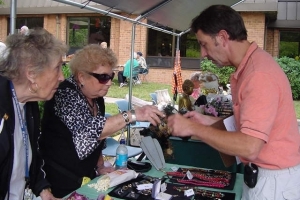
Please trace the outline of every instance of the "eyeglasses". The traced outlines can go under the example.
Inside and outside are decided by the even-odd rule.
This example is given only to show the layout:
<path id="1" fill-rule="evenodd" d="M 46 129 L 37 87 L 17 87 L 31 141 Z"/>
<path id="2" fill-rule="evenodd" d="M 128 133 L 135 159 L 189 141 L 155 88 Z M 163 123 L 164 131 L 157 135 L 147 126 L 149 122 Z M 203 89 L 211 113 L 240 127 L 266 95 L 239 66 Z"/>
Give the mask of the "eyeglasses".
<path id="1" fill-rule="evenodd" d="M 105 84 L 110 80 L 112 81 L 115 75 L 114 71 L 111 76 L 107 74 L 100 74 L 89 72 L 85 72 L 88 74 L 94 77 L 98 80 L 100 84 Z"/>

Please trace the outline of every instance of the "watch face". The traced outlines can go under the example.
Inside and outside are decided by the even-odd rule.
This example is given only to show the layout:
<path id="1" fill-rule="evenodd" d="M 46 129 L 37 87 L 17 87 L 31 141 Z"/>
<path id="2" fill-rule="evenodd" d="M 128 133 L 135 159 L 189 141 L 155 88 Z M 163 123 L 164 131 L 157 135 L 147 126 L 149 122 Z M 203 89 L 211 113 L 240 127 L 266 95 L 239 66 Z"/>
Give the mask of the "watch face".
<path id="1" fill-rule="evenodd" d="M 126 124 L 127 123 L 128 124 L 129 123 L 129 119 L 128 114 L 126 111 L 123 111 L 122 114 L 123 117 Z"/>

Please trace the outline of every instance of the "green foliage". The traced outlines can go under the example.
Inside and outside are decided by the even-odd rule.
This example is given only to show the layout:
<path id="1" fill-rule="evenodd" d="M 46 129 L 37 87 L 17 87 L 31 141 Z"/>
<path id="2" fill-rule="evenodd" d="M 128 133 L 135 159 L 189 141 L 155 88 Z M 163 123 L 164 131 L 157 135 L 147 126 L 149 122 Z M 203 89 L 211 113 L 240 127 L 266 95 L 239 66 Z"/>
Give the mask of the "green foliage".
<path id="1" fill-rule="evenodd" d="M 191 49 L 187 49 L 186 52 L 186 57 L 199 58 L 200 56 L 199 50 Z"/>
<path id="2" fill-rule="evenodd" d="M 294 101 L 294 105 L 296 113 L 297 120 L 298 119 L 300 119 L 300 101 Z"/>
<path id="3" fill-rule="evenodd" d="M 298 49 L 299 43 L 300 42 L 289 42 L 281 41 L 280 44 L 280 50 L 279 55 L 280 59 L 282 57 L 286 57 L 295 58 L 299 53 Z"/>
<path id="4" fill-rule="evenodd" d="M 150 93 L 152 93 L 156 91 L 157 90 L 168 89 L 170 95 L 172 94 L 171 91 L 171 85 L 163 84 L 159 83 L 155 83 L 143 82 L 142 84 L 134 85 L 132 88 L 132 95 L 138 98 L 142 99 L 146 101 L 151 101 Z M 119 85 L 116 77 L 113 81 L 113 83 L 110 88 L 106 96 L 116 98 L 125 98 L 126 94 L 130 93 L 129 92 L 129 88 L 128 85 L 121 88 L 119 88 Z"/>
<path id="5" fill-rule="evenodd" d="M 300 61 L 294 60 L 296 59 L 285 57 L 281 57 L 283 58 L 277 58 L 276 60 L 287 76 L 289 80 L 291 86 L 293 98 L 295 100 L 299 100 L 300 98 Z"/>
<path id="6" fill-rule="evenodd" d="M 64 77 L 66 78 L 70 77 L 71 73 L 71 71 L 69 67 L 69 64 L 65 64 L 67 65 L 63 65 L 62 69 Z"/>
<path id="7" fill-rule="evenodd" d="M 220 85 L 221 84 L 225 84 L 225 85 L 230 82 L 229 81 L 230 75 L 236 70 L 232 67 L 221 67 L 221 68 L 216 66 L 212 61 L 207 59 L 208 58 L 204 58 L 201 62 L 201 64 L 200 69 L 205 72 L 210 72 L 218 76 Z"/>
<path id="8" fill-rule="evenodd" d="M 73 29 L 69 29 L 69 46 L 72 47 L 82 47 L 86 45 L 87 43 L 87 41 L 88 29 L 81 29 L 77 30 Z"/>
<path id="9" fill-rule="evenodd" d="M 4 5 L 4 2 L 1 0 L 0 1 L 0 5 Z"/>

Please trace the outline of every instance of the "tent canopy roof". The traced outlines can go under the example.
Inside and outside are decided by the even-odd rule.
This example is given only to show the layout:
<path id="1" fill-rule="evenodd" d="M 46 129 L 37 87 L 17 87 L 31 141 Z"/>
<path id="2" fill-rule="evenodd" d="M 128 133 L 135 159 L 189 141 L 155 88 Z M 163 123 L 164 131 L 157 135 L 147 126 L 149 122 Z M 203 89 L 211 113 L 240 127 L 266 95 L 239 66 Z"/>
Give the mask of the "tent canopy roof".
<path id="1" fill-rule="evenodd" d="M 58 2 L 67 4 L 85 9 L 96 12 L 101 13 L 108 16 L 125 20 L 142 25 L 161 31 L 176 35 L 182 34 L 189 30 L 190 24 L 193 18 L 196 16 L 206 8 L 211 5 L 218 4 L 222 4 L 232 6 L 244 1 L 245 0 L 209 0 L 211 1 L 203 0 L 150 0 L 108 0 L 90 0 L 91 3 L 80 4 L 77 0 L 52 0 Z M 118 11 L 128 13 L 128 15 L 124 17 L 124 16 L 111 12 L 114 11 Z M 92 4 L 96 3 L 98 5 L 103 6 L 107 8 L 106 10 L 100 9 L 92 5 Z M 140 21 L 145 18 L 154 23 L 152 24 L 146 24 Z M 176 33 L 165 29 L 167 28 L 173 29 L 178 32 Z M 139 16 L 133 19 L 129 16 L 132 15 Z"/>
<path id="2" fill-rule="evenodd" d="M 230 6 L 237 4 L 241 0 L 222 0 L 224 1 L 216 0 L 209 0 L 211 1 L 203 0 L 150 0 L 152 1 L 146 0 L 109 0 L 111 1 L 103 0 L 92 0 L 90 1 L 95 2 L 105 6 L 131 14 L 137 15 L 142 18 L 146 18 L 156 23 L 156 26 L 162 26 L 167 27 L 181 31 L 186 31 L 190 26 L 192 19 L 196 16 L 202 11 L 209 6 L 215 4 L 224 4 Z"/>

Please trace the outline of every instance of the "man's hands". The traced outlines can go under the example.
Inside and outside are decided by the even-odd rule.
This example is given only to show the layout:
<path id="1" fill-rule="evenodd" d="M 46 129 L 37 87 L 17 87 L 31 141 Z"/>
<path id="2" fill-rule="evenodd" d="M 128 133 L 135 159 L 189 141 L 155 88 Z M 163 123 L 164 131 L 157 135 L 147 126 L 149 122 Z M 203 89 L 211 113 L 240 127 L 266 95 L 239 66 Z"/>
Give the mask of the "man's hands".
<path id="1" fill-rule="evenodd" d="M 179 114 L 174 114 L 169 116 L 167 120 L 168 129 L 170 133 L 174 136 L 181 137 L 185 137 L 192 136 L 196 134 L 199 127 L 204 125 L 208 126 L 218 121 L 219 119 L 220 118 L 204 115 L 199 113 L 195 111 L 191 111 L 183 115 Z"/>

